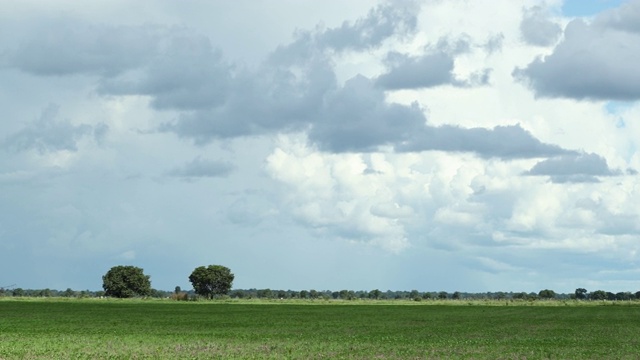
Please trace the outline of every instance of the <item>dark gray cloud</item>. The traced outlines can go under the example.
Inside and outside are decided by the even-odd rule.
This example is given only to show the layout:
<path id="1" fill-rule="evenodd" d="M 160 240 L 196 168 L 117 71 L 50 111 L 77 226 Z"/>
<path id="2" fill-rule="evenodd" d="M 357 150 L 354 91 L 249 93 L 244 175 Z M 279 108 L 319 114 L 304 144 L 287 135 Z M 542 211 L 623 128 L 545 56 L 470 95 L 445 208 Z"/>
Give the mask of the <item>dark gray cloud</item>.
<path id="1" fill-rule="evenodd" d="M 455 81 L 453 74 L 454 64 L 454 59 L 449 55 L 441 52 L 416 58 L 393 52 L 388 55 L 387 59 L 387 63 L 392 64 L 390 71 L 378 77 L 377 84 L 387 89 L 418 88 L 423 88 L 432 87 L 449 83 Z"/>
<path id="2" fill-rule="evenodd" d="M 431 150 L 461 152 L 472 152 L 487 159 L 493 157 L 507 159 L 543 157 L 575 153 L 554 145 L 543 143 L 519 125 L 503 126 L 497 126 L 492 129 L 482 128 L 472 128 L 468 129 L 447 125 L 436 127 L 426 126 L 419 131 L 415 132 L 410 140 L 395 147 L 400 151 L 424 151 Z"/>
<path id="3" fill-rule="evenodd" d="M 526 10 L 520 25 L 520 29 L 523 39 L 529 44 L 539 46 L 549 46 L 554 44 L 558 39 L 562 32 L 560 25 L 549 20 L 548 16 L 541 7 L 537 6 Z"/>
<path id="4" fill-rule="evenodd" d="M 414 32 L 417 26 L 417 15 L 419 11 L 419 5 L 414 1 L 405 1 L 401 2 L 388 2 L 370 10 L 368 14 L 352 23 L 345 21 L 340 27 L 332 28 L 319 28 L 313 31 L 299 31 L 296 35 L 297 39 L 290 44 L 278 48 L 271 56 L 272 61 L 279 63 L 285 63 L 296 62 L 300 59 L 307 59 L 314 56 L 319 52 L 330 50 L 339 52 L 351 50 L 360 51 L 378 47 L 386 40 L 392 37 L 403 37 Z"/>
<path id="5" fill-rule="evenodd" d="M 374 80 L 358 75 L 339 87 L 331 60 L 332 51 L 365 50 L 381 46 L 387 38 L 405 36 L 416 30 L 416 4 L 408 1 L 402 5 L 387 3 L 374 8 L 364 17 L 336 28 L 301 32 L 291 44 L 278 48 L 258 69 L 248 69 L 227 63 L 206 37 L 195 35 L 183 29 L 164 29 L 149 27 L 126 27 L 73 26 L 68 29 L 51 29 L 54 46 L 61 46 L 59 65 L 47 67 L 45 63 L 16 62 L 23 70 L 42 75 L 61 75 L 75 73 L 94 73 L 101 76 L 98 80 L 98 93 L 105 95 L 149 95 L 151 105 L 157 110 L 178 110 L 175 120 L 158 126 L 159 131 L 170 132 L 201 145 L 218 139 L 257 135 L 268 133 L 302 131 L 307 133 L 309 140 L 321 150 L 332 152 L 368 152 L 389 146 L 399 151 L 424 151 L 433 150 L 477 153 L 481 157 L 511 158 L 549 156 L 567 153 L 564 149 L 541 142 L 518 126 L 465 129 L 453 126 L 430 127 L 420 106 L 388 103 L 385 98 L 384 89 L 415 88 L 443 85 L 468 86 L 485 84 L 488 80 L 488 69 L 465 80 L 455 79 L 453 72 L 455 55 L 471 51 L 470 39 L 463 33 L 458 40 L 441 39 L 418 58 L 391 52 L 386 61 L 390 71 Z M 80 127 L 67 129 L 66 134 L 71 140 L 64 144 L 53 145 L 53 140 L 31 133 L 18 134 L 10 142 L 14 148 L 34 146 L 36 138 L 50 148 L 72 148 L 75 139 L 93 131 L 97 142 L 105 136 L 103 128 Z M 38 49 L 46 37 L 40 37 L 17 53 L 16 60 L 31 56 L 25 49 Z M 111 59 L 127 52 L 141 42 L 140 48 L 112 64 Z M 174 170 L 173 175 L 187 177 L 188 169 Z M 105 38 L 110 30 L 116 35 L 114 43 Z M 76 52 L 81 54 L 80 58 L 66 61 Z M 202 164 L 194 161 L 192 171 Z"/>
<path id="6" fill-rule="evenodd" d="M 404 141 L 413 133 L 423 127 L 426 120 L 421 109 L 417 105 L 407 106 L 396 104 L 389 104 L 384 101 L 384 92 L 374 86 L 373 81 L 363 76 L 356 76 L 345 83 L 344 87 L 326 95 L 322 107 L 311 125 L 308 138 L 322 150 L 334 152 L 355 151 L 373 151 L 383 145 L 390 145 Z"/>
<path id="7" fill-rule="evenodd" d="M 485 85 L 489 82 L 490 69 L 486 69 L 473 74 L 467 79 L 456 79 L 454 72 L 455 57 L 460 54 L 471 52 L 471 42 L 464 33 L 461 38 L 454 40 L 442 38 L 434 46 L 426 48 L 423 56 L 410 56 L 396 52 L 389 52 L 384 62 L 389 71 L 377 77 L 377 85 L 389 90 L 426 88 L 444 85 L 451 85 L 459 87 L 465 87 Z"/>
<path id="8" fill-rule="evenodd" d="M 620 5 L 618 8 L 610 9 L 599 14 L 594 20 L 594 25 L 596 26 L 609 27 L 628 32 L 640 33 L 640 1 L 636 0 L 629 0 Z"/>
<path id="9" fill-rule="evenodd" d="M 91 25 L 71 19 L 58 19 L 45 21 L 27 38 L 21 42 L 17 49 L 9 56 L 9 65 L 31 74 L 47 76 L 86 73 L 112 76 L 147 63 L 155 53 L 159 37 L 158 29 L 150 26 L 133 27 L 121 26 Z"/>
<path id="10" fill-rule="evenodd" d="M 168 172 L 169 176 L 182 178 L 188 180 L 198 178 L 221 177 L 227 176 L 229 174 L 234 170 L 234 166 L 230 163 L 222 161 L 205 160 L 198 157 L 193 160 L 180 167 L 178 167 Z"/>
<path id="11" fill-rule="evenodd" d="M 152 96 L 151 105 L 157 109 L 172 109 L 187 110 L 212 108 L 224 102 L 232 76 L 231 66 L 225 63 L 220 52 L 214 49 L 208 38 L 201 36 L 179 34 L 170 38 L 163 50 L 148 63 L 138 80 L 130 80 L 125 78 L 103 79 L 99 87 L 101 93 L 114 95 L 137 94 Z"/>
<path id="12" fill-rule="evenodd" d="M 389 53 L 386 60 L 387 65 L 391 70 L 377 78 L 377 84 L 386 89 L 407 89 L 426 88 L 449 84 L 450 85 L 464 87 L 478 85 L 484 85 L 488 83 L 489 74 L 489 70 L 473 75 L 469 80 L 459 80 L 455 78 L 454 72 L 454 56 L 443 51 L 439 51 L 419 57 L 412 57 L 395 52 Z"/>
<path id="13" fill-rule="evenodd" d="M 513 73 L 514 77 L 529 86 L 538 97 L 555 97 L 579 99 L 608 100 L 640 100 L 640 74 L 636 60 L 640 54 L 640 33 L 635 29 L 640 20 L 639 2 L 635 1 L 627 6 L 635 11 L 623 12 L 619 10 L 606 13 L 589 24 L 580 19 L 573 20 L 566 27 L 563 40 L 559 43 L 550 55 L 537 58 L 525 68 L 516 68 Z"/>
<path id="14" fill-rule="evenodd" d="M 560 183 L 575 182 L 599 182 L 598 177 L 603 176 L 612 176 L 621 175 L 622 171 L 610 169 L 605 159 L 597 154 L 582 153 L 576 154 L 568 154 L 543 160 L 534 165 L 532 169 L 524 173 L 525 175 L 544 176 L 549 176 L 552 182 Z"/>
<path id="15" fill-rule="evenodd" d="M 324 98 L 327 94 L 335 90 L 337 83 L 334 72 L 329 63 L 323 60 L 318 60 L 293 68 L 266 65 L 254 72 L 241 73 L 233 78 L 224 102 L 214 108 L 181 113 L 173 122 L 160 125 L 160 131 L 172 132 L 183 138 L 191 139 L 197 144 L 206 144 L 215 139 L 264 134 L 279 131 L 299 131 L 308 127 L 322 110 Z"/>
<path id="16" fill-rule="evenodd" d="M 67 120 L 61 121 L 57 119 L 59 107 L 56 105 L 49 105 L 42 113 L 38 119 L 30 123 L 21 130 L 5 138 L 2 142 L 3 147 L 11 151 L 20 152 L 20 151 L 35 150 L 42 154 L 64 150 L 77 152 L 77 142 L 82 138 L 86 136 L 90 136 L 94 134 L 94 127 L 87 124 L 73 125 Z M 101 136 L 105 136 L 108 129 L 103 127 L 107 125 L 102 124 L 96 127 L 97 134 Z"/>
<path id="17" fill-rule="evenodd" d="M 181 137 L 191 139 L 197 144 L 205 144 L 220 138 L 254 135 L 268 132 L 306 130 L 310 141 L 321 150 L 331 152 L 361 152 L 376 151 L 382 146 L 391 146 L 400 152 L 433 150 L 463 152 L 473 152 L 483 157 L 514 158 L 525 158 L 551 156 L 572 152 L 556 146 L 542 143 L 518 125 L 488 129 L 480 128 L 466 129 L 453 126 L 432 127 L 428 125 L 424 112 L 416 103 L 410 106 L 385 102 L 384 90 L 376 86 L 374 81 L 361 75 L 354 77 L 338 88 L 332 70 L 325 64 L 317 64 L 308 68 L 302 79 L 290 75 L 288 81 L 280 81 L 276 89 L 269 74 L 266 79 L 253 78 L 228 97 L 228 102 L 214 110 L 190 113 L 179 117 L 176 121 L 164 125 L 161 130 L 175 133 Z M 278 77 L 286 80 L 287 75 Z"/>
<path id="18" fill-rule="evenodd" d="M 329 29 L 316 35 L 319 44 L 338 51 L 347 50 L 363 50 L 378 46 L 385 40 L 392 36 L 405 35 L 415 31 L 417 23 L 418 5 L 413 1 L 405 1 L 401 3 L 395 2 L 389 2 L 369 11 L 367 16 L 358 20 L 354 23 L 344 22 L 341 27 Z"/>

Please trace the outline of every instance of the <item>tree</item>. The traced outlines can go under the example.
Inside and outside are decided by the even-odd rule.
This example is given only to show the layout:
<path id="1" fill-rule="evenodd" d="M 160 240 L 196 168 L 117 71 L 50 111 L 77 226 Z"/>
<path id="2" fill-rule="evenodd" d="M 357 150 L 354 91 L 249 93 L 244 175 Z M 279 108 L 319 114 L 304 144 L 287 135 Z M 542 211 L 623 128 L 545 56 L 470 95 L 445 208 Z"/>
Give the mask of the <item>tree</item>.
<path id="1" fill-rule="evenodd" d="M 542 290 L 538 293 L 538 297 L 542 299 L 550 299 L 555 298 L 556 295 L 554 291 L 553 290 L 545 289 L 546 290 Z"/>
<path id="2" fill-rule="evenodd" d="M 103 281 L 103 287 L 106 296 L 111 296 L 119 298 L 128 298 L 138 296 L 147 296 L 151 294 L 151 288 L 150 277 L 144 274 L 143 269 L 132 266 L 114 266 L 102 277 Z"/>
<path id="3" fill-rule="evenodd" d="M 379 289 L 375 289 L 369 292 L 369 297 L 373 299 L 380 299 L 380 298 L 382 294 L 380 290 Z"/>
<path id="4" fill-rule="evenodd" d="M 582 300 L 586 299 L 587 297 L 587 290 L 583 288 L 577 288 L 575 291 L 575 299 Z"/>
<path id="5" fill-rule="evenodd" d="M 204 266 L 196 267 L 189 277 L 195 291 L 199 295 L 204 296 L 210 299 L 217 295 L 225 295 L 230 291 L 234 278 L 234 274 L 232 274 L 229 268 L 219 265 L 210 265 L 206 267 Z"/>
<path id="6" fill-rule="evenodd" d="M 607 294 L 605 291 L 601 290 L 597 290 L 590 293 L 589 298 L 592 300 L 604 300 L 607 298 Z"/>
<path id="7" fill-rule="evenodd" d="M 448 297 L 448 293 L 445 291 L 440 291 L 438 294 L 438 299 L 447 299 Z"/>
<path id="8" fill-rule="evenodd" d="M 513 299 L 519 299 L 523 300 L 527 298 L 528 296 L 529 295 L 525 292 L 517 292 L 519 293 L 514 293 L 512 296 Z"/>

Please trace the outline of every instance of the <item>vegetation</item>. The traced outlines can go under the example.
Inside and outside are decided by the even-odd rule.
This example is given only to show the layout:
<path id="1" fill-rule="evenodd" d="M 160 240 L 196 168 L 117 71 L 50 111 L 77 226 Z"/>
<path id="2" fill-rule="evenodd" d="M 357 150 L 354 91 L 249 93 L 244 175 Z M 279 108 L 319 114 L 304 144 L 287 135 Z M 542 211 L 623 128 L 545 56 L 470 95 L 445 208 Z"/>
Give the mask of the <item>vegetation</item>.
<path id="1" fill-rule="evenodd" d="M 202 266 L 196 268 L 189 277 L 189 280 L 192 284 L 197 294 L 208 298 L 212 298 L 217 295 L 227 295 L 231 289 L 234 277 L 229 268 L 219 265 L 210 265 L 206 267 Z"/>
<path id="2" fill-rule="evenodd" d="M 147 296 L 151 294 L 151 288 L 150 277 L 144 274 L 143 269 L 132 266 L 114 266 L 103 277 L 103 287 L 106 296 L 111 296 L 119 298 L 127 298 L 139 296 Z"/>
<path id="3" fill-rule="evenodd" d="M 544 359 L 550 358 L 581 359 L 633 358 L 637 356 L 640 308 L 635 302 L 603 302 L 599 304 L 629 304 L 624 306 L 598 305 L 594 302 L 563 301 L 539 302 L 493 300 L 493 306 L 465 306 L 473 302 L 446 300 L 392 302 L 405 305 L 391 305 L 386 301 L 361 300 L 357 301 L 294 300 L 295 304 L 273 300 L 254 303 L 236 300 L 205 302 L 183 302 L 143 300 L 14 300 L 6 298 L 0 301 L 0 358 L 12 359 L 79 358 L 184 358 L 197 359 L 220 358 L 281 358 L 304 359 L 335 358 L 366 359 L 381 358 L 467 358 L 482 359 L 511 358 Z M 543 306 L 503 306 L 506 304 L 537 304 Z M 458 305 L 423 305 L 433 303 Z M 379 305 L 351 305 L 347 304 L 383 304 Z"/>

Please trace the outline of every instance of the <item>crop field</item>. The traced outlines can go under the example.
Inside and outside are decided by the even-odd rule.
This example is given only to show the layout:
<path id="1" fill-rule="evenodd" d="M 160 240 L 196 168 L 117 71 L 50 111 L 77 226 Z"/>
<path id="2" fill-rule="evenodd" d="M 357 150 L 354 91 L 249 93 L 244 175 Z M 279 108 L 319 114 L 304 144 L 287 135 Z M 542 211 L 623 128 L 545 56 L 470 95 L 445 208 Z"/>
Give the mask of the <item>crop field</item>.
<path id="1" fill-rule="evenodd" d="M 195 359 L 228 358 L 247 359 L 433 359 L 451 358 L 474 359 L 635 359 L 640 357 L 640 306 L 634 303 L 584 306 L 494 306 L 472 304 L 444 305 L 405 302 L 398 304 L 308 302 L 290 303 L 269 302 L 265 303 L 138 301 L 90 300 L 0 300 L 0 359 L 141 359 L 148 358 Z"/>

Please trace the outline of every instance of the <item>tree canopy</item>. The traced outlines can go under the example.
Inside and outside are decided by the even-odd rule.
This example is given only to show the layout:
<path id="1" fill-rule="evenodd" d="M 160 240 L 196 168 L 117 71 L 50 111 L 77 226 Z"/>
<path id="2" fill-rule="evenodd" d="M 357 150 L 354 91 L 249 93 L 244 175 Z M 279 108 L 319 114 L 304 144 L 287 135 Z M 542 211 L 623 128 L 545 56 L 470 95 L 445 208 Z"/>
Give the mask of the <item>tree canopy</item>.
<path id="1" fill-rule="evenodd" d="M 230 291 L 234 278 L 234 274 L 232 274 L 229 268 L 219 265 L 210 265 L 206 267 L 204 266 L 196 267 L 189 277 L 194 289 L 197 294 L 208 298 L 212 298 L 217 295 L 225 295 Z"/>
<path id="2" fill-rule="evenodd" d="M 144 274 L 143 269 L 132 266 L 114 266 L 103 277 L 103 287 L 106 296 L 111 296 L 121 298 L 128 298 L 138 296 L 147 296 L 151 294 L 151 288 L 150 277 Z"/>
<path id="3" fill-rule="evenodd" d="M 556 297 L 556 295 L 554 291 L 549 289 L 544 289 L 539 292 L 538 295 L 541 299 L 552 299 Z"/>

